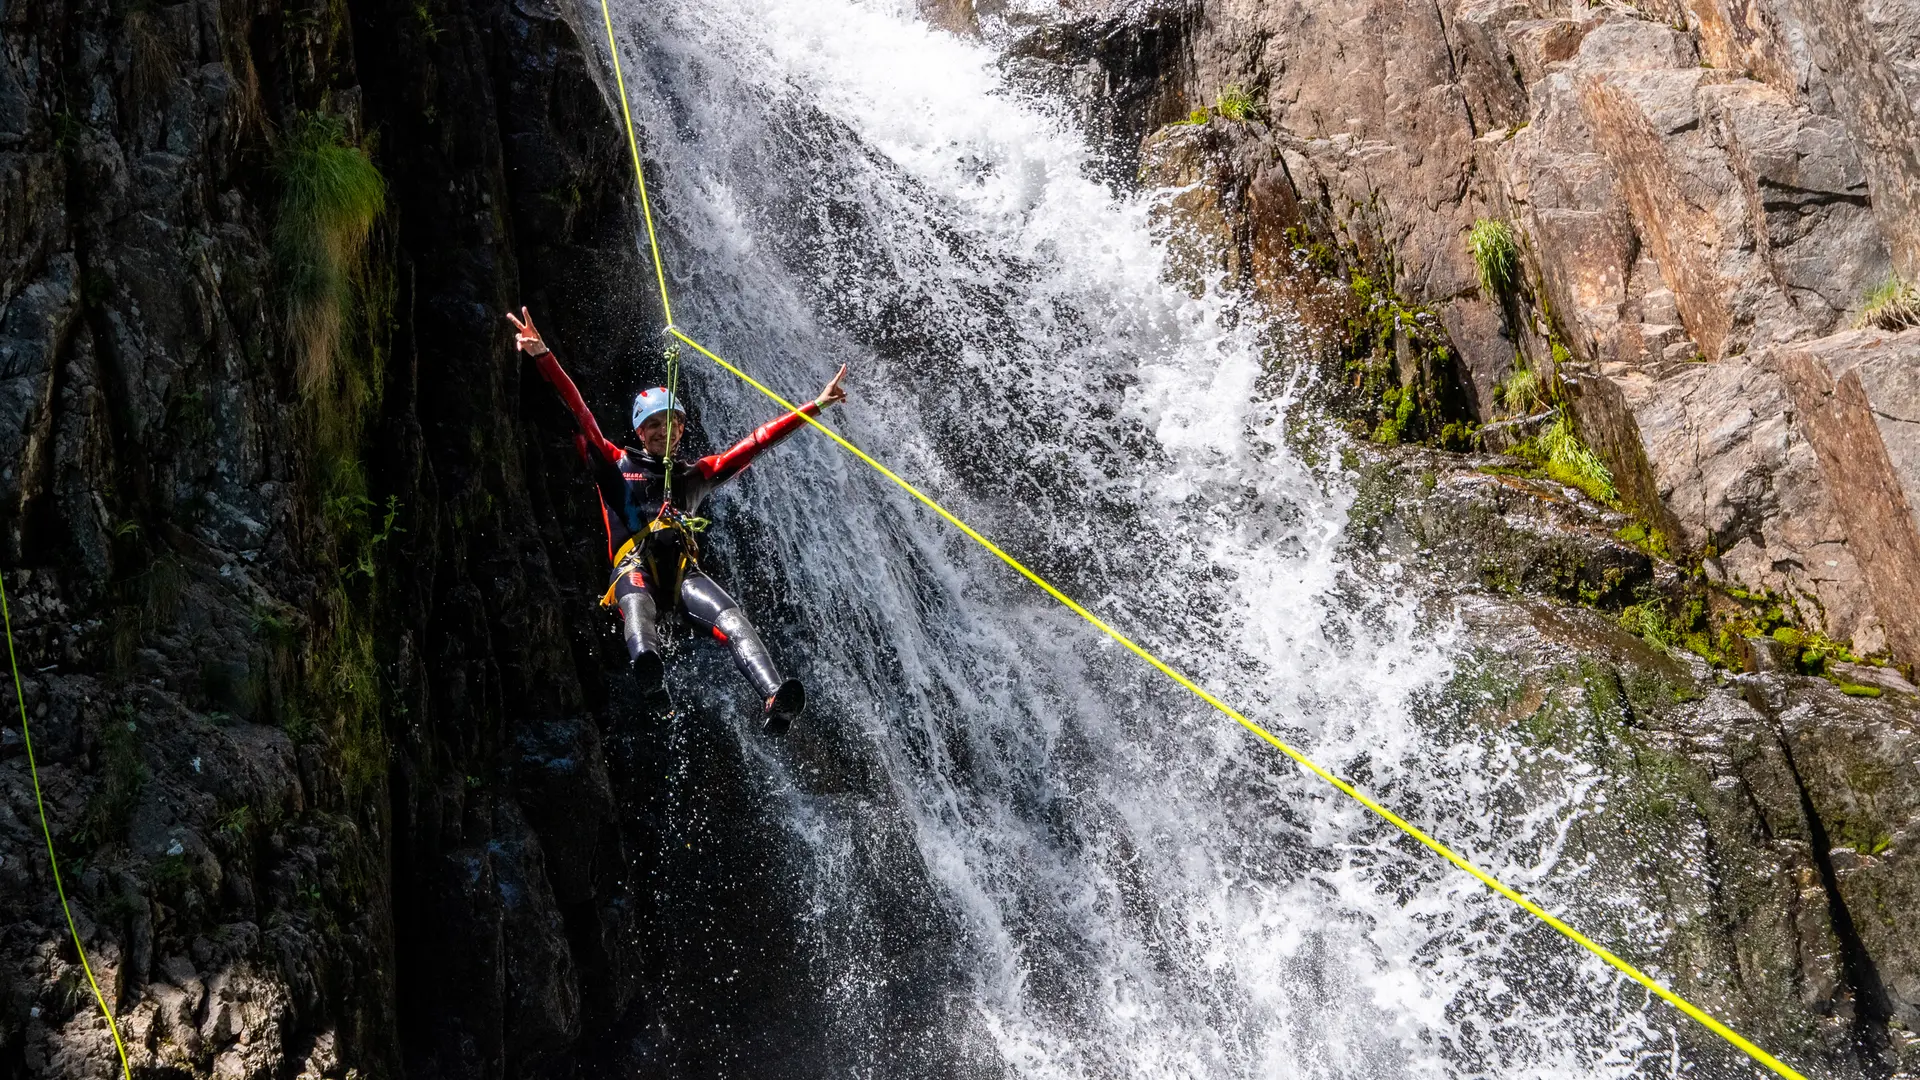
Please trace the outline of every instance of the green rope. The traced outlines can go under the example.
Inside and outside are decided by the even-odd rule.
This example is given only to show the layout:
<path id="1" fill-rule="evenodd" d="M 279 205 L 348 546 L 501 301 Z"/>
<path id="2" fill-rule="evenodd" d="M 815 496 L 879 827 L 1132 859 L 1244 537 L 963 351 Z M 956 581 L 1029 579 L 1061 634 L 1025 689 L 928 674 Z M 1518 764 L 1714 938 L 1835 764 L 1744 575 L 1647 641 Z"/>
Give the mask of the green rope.
<path id="1" fill-rule="evenodd" d="M 21 726 L 35 798 L 54 882 L 79 960 L 100 1010 L 107 1020 L 126 1080 L 131 1080 L 130 1066 L 117 1024 L 92 971 L 74 921 L 60 873 L 39 779 L 11 627 L 10 613 L 4 586 L 4 575 L 0 573 L 0 619 L 4 619 L 9 659 L 19 712 Z"/>
<path id="2" fill-rule="evenodd" d="M 677 339 L 669 342 L 665 355 L 668 372 L 667 388 L 668 396 L 667 441 L 663 464 L 663 502 L 670 502 L 671 496 L 675 439 L 675 413 L 679 408 L 678 391 L 680 360 L 680 347 Z"/>

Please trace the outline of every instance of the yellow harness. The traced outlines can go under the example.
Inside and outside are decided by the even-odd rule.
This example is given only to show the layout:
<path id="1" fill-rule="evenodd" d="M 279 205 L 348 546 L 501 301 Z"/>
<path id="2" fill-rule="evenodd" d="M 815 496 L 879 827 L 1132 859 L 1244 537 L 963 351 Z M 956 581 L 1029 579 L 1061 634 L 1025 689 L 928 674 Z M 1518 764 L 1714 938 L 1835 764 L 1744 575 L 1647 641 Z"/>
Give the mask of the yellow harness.
<path id="1" fill-rule="evenodd" d="M 664 588 L 662 598 L 670 605 L 677 602 L 680 586 L 689 567 L 698 567 L 699 546 L 693 532 L 706 523 L 704 519 L 683 519 L 676 513 L 670 518 L 666 507 L 642 532 L 628 538 L 614 556 L 614 574 L 600 602 L 603 607 L 613 607 L 615 593 L 621 576 L 638 571 Z M 662 533 L 678 534 L 674 543 L 659 542 Z"/>

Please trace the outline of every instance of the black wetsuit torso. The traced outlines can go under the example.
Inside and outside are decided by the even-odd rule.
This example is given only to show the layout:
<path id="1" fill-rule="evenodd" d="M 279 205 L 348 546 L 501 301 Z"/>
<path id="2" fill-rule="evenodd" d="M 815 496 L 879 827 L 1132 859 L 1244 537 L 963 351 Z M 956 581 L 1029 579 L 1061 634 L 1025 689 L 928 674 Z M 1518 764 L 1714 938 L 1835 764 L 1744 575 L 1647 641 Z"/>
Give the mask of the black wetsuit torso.
<path id="1" fill-rule="evenodd" d="M 637 534 L 658 516 L 668 492 L 663 482 L 664 464 L 660 459 L 632 447 L 620 447 L 618 459 L 610 461 L 599 455 L 590 455 L 593 475 L 601 499 L 610 553 L 617 553 L 627 540 Z M 671 503 L 680 514 L 693 517 L 710 492 L 745 466 L 745 461 L 724 474 L 712 467 L 720 460 L 719 456 L 689 461 L 680 458 L 674 462 Z"/>

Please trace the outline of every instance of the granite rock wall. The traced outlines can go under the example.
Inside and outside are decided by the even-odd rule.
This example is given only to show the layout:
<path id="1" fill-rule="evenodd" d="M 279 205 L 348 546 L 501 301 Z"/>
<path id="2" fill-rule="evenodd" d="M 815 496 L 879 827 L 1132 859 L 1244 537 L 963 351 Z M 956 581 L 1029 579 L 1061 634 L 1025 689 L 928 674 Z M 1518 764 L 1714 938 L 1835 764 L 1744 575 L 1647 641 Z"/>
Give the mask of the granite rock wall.
<path id="1" fill-rule="evenodd" d="M 1909 449 L 1920 404 L 1911 376 L 1914 336 L 1865 326 L 1868 296 L 1889 280 L 1915 278 L 1916 117 L 1920 115 L 1920 5 L 1904 0 L 1865 5 L 1805 0 L 1447 0 L 1427 5 L 1381 0 L 1203 1 L 1189 7 L 1187 47 L 1156 83 L 1159 116 L 1182 116 L 1239 86 L 1259 103 L 1251 117 L 1167 125 L 1146 140 L 1144 179 L 1173 190 L 1168 209 L 1185 223 L 1184 273 L 1221 275 L 1300 319 L 1310 336 L 1337 344 L 1354 314 L 1345 280 L 1364 275 L 1439 320 L 1470 417 L 1486 425 L 1514 416 L 1497 388 L 1519 368 L 1566 387 L 1564 405 L 1609 466 L 1630 509 L 1745 590 L 1777 594 L 1810 627 L 1906 664 L 1920 658 L 1912 582 L 1920 572 L 1920 475 Z M 1522 279 L 1500 295 L 1485 295 L 1465 239 L 1480 218 L 1507 222 L 1520 248 Z"/>
<path id="2" fill-rule="evenodd" d="M 1198 0 L 1190 4 L 1078 4 L 1050 39 L 1125 38 L 1124 27 L 1177 26 L 1184 37 L 1142 86 L 1101 85 L 1096 100 L 1146 101 L 1139 113 L 1169 119 L 1142 141 L 1139 179 L 1158 194 L 1177 281 L 1238 289 L 1297 325 L 1308 350 L 1347 358 L 1356 329 L 1372 334 L 1384 284 L 1395 332 L 1379 337 L 1406 386 L 1410 338 L 1439 328 L 1467 414 L 1493 431 L 1540 425 L 1501 391 L 1519 370 L 1559 388 L 1553 401 L 1613 472 L 1619 506 L 1605 511 L 1571 488 L 1517 476 L 1497 461 L 1400 448 L 1364 468 L 1350 532 L 1357 560 L 1383 556 L 1432 573 L 1498 677 L 1460 697 L 1496 702 L 1476 723 L 1599 752 L 1595 763 L 1620 784 L 1624 816 L 1650 807 L 1661 822 L 1604 826 L 1579 843 L 1658 895 L 1667 935 L 1641 957 L 1769 1043 L 1840 1075 L 1909 1075 L 1920 1065 L 1915 975 L 1899 898 L 1911 893 L 1913 685 L 1891 668 L 1845 665 L 1858 696 L 1782 671 L 1762 640 L 1736 675 L 1621 632 L 1623 605 L 1680 589 L 1697 566 L 1712 597 L 1764 595 L 1807 626 L 1902 665 L 1919 661 L 1920 461 L 1913 444 L 1920 412 L 1920 331 L 1872 324 L 1865 307 L 1877 286 L 1913 276 L 1914 120 L 1920 104 L 1913 0 L 1841 5 L 1808 0 L 1438 0 Z M 1505 222 L 1518 245 L 1519 280 L 1490 294 L 1466 242 L 1480 219 Z M 1554 700 L 1578 701 L 1612 733 L 1565 742 Z M 1618 540 L 1652 526 L 1680 566 Z M 1229 106 L 1230 89 L 1254 99 L 1250 112 Z M 1483 598 L 1549 595 L 1560 605 Z M 1704 853 L 1677 867 L 1673 850 Z"/>

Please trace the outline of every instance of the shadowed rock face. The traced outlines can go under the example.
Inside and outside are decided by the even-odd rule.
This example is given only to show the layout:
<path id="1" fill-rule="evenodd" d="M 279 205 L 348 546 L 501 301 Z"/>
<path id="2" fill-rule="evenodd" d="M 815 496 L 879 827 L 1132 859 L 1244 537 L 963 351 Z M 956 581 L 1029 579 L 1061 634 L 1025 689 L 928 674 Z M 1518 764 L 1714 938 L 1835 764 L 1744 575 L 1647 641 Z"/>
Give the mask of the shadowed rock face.
<path id="1" fill-rule="evenodd" d="M 630 171 L 580 42 L 555 9 L 542 4 L 286 6 L 230 0 L 133 7 L 51 1 L 7 8 L 0 100 L 0 543 L 44 792 L 79 930 L 103 989 L 122 1016 L 133 1066 L 195 1076 L 502 1075 L 558 1066 L 636 1001 L 645 979 L 634 928 L 646 906 L 627 883 L 649 824 L 623 837 L 613 809 L 646 775 L 609 777 L 601 751 L 606 636 L 588 595 L 601 571 L 590 490 L 567 482 L 577 465 L 564 416 L 511 354 L 499 314 L 510 302 L 534 305 L 587 386 L 618 392 L 612 373 L 654 349 L 633 322 Z M 109 1075 L 118 1066 L 55 905 L 18 726 L 0 740 L 0 1068 L 16 1076 Z M 368 147 L 387 184 L 338 354 L 359 385 L 301 389 L 286 329 L 289 264 L 276 251 L 289 139 L 311 112 L 336 116 L 340 141 Z"/>

